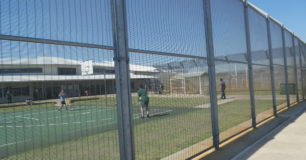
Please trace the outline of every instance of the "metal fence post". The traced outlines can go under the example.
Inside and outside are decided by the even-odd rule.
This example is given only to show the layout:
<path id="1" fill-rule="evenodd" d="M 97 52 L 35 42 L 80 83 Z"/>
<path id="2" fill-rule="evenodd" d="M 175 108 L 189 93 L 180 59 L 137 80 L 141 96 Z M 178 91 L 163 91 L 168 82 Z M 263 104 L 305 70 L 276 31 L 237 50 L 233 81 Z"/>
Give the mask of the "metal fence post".
<path id="1" fill-rule="evenodd" d="M 303 78 L 304 80 L 303 71 L 302 56 L 302 48 L 300 44 L 301 43 L 298 44 L 299 48 L 299 56 L 300 64 L 300 68 L 301 78 L 300 76 L 301 83 L 302 93 L 303 101 L 305 98 L 305 96 L 304 93 L 305 95 L 304 90 L 304 83 Z"/>
<path id="2" fill-rule="evenodd" d="M 297 55 L 295 45 L 294 35 L 292 35 L 292 39 L 293 49 L 293 53 L 294 67 L 295 72 L 293 73 L 295 73 L 296 85 L 296 94 L 297 102 L 299 102 L 299 91 L 298 88 L 299 90 L 298 85 L 299 85 L 298 80 L 297 70 L 296 59 L 296 53 Z"/>
<path id="3" fill-rule="evenodd" d="M 128 50 L 127 33 L 126 13 L 126 9 L 125 0 L 111 0 L 112 16 L 113 37 L 115 50 L 114 57 L 115 66 L 116 84 L 117 107 L 119 140 L 120 148 L 120 160 L 131 160 L 135 159 L 134 144 L 133 124 L 132 115 L 132 106 L 130 90 L 130 82 Z"/>
<path id="4" fill-rule="evenodd" d="M 285 30 L 283 25 L 282 27 L 282 37 L 283 49 L 284 63 L 285 73 L 284 77 L 285 75 L 286 91 L 287 103 L 287 107 L 291 106 L 290 105 L 289 89 L 288 80 L 288 76 L 287 61 L 286 49 L 285 34 Z"/>
<path id="5" fill-rule="evenodd" d="M 273 57 L 272 44 L 271 35 L 270 24 L 269 15 L 266 19 L 267 29 L 268 45 L 269 55 L 268 53 L 269 57 L 269 59 L 270 65 L 269 63 L 270 68 L 271 84 L 272 88 L 272 92 L 273 108 L 273 113 L 276 118 L 277 116 L 277 106 L 276 101 L 275 84 L 274 74 Z"/>
<path id="6" fill-rule="evenodd" d="M 104 91 L 105 97 L 104 95 L 105 99 L 105 105 L 107 106 L 108 105 L 107 98 L 107 88 L 106 77 L 106 73 L 104 69 Z"/>
<path id="7" fill-rule="evenodd" d="M 250 34 L 249 25 L 248 8 L 248 4 L 247 0 L 244 3 L 244 19 L 245 25 L 246 39 L 247 55 L 248 65 L 248 69 L 249 75 L 248 73 L 249 84 L 251 107 L 252 126 L 254 128 L 256 128 L 256 119 L 255 102 L 254 94 L 253 77 L 252 59 L 251 50 Z"/>
<path id="8" fill-rule="evenodd" d="M 218 115 L 218 111 L 217 98 L 216 87 L 215 66 L 215 59 L 214 55 L 213 38 L 212 26 L 211 13 L 211 9 L 210 0 L 203 0 L 204 10 L 204 18 L 205 30 L 206 40 L 207 60 L 208 67 L 209 85 L 210 97 L 211 111 L 212 129 L 213 139 L 213 143 L 214 147 L 218 150 L 219 148 L 219 136 Z"/>

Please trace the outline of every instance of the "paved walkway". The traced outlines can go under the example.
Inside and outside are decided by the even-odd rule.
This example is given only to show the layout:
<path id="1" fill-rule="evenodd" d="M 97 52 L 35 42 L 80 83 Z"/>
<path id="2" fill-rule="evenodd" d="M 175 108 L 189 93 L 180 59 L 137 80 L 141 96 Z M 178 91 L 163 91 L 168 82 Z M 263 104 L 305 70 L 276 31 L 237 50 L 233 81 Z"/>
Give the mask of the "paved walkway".
<path id="1" fill-rule="evenodd" d="M 237 159 L 238 160 L 242 159 L 255 160 L 306 160 L 306 110 L 302 110 L 303 114 L 296 119 L 293 119 L 289 122 L 277 128 L 256 143 L 248 148 L 233 159 Z"/>
<path id="2" fill-rule="evenodd" d="M 219 105 L 231 102 L 237 99 L 234 97 L 229 97 L 226 99 L 218 99 L 217 101 L 218 105 Z M 196 106 L 193 108 L 210 108 L 211 103 L 210 105 L 210 103 L 206 103 L 206 104 Z"/>

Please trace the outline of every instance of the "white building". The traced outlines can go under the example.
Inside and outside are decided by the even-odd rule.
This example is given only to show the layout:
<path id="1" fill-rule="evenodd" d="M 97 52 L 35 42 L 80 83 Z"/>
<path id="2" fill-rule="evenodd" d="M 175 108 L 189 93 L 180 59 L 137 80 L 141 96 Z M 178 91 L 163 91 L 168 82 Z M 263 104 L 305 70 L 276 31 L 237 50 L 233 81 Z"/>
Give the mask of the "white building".
<path id="1" fill-rule="evenodd" d="M 7 101 L 5 94 L 9 89 L 13 96 L 13 101 L 25 101 L 26 98 L 30 97 L 35 100 L 46 99 L 51 99 L 58 98 L 58 94 L 61 89 L 65 89 L 65 90 L 69 97 L 81 96 L 85 95 L 84 91 L 88 89 L 89 95 L 93 95 L 110 94 L 115 93 L 115 79 L 114 62 L 109 61 L 99 62 L 95 62 L 94 60 L 82 61 L 57 57 L 39 57 L 35 58 L 9 59 L 2 59 L 0 65 L 1 94 L 0 103 L 6 103 Z M 153 67 L 130 64 L 130 69 L 131 85 L 132 91 L 136 91 L 140 84 L 144 84 L 150 81 L 154 81 L 155 76 L 159 71 Z"/>

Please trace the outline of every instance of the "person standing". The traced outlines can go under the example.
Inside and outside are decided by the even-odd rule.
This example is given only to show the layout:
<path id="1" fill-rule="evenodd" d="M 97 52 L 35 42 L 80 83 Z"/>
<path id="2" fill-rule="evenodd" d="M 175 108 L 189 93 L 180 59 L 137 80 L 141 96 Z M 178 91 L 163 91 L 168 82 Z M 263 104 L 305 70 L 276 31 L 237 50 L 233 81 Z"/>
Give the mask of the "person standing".
<path id="1" fill-rule="evenodd" d="M 225 83 L 222 78 L 220 78 L 221 86 L 221 93 L 222 91 L 221 99 L 226 99 L 225 91 L 226 87 Z"/>
<path id="2" fill-rule="evenodd" d="M 8 103 L 12 103 L 12 96 L 9 89 L 8 91 L 7 89 L 6 95 L 8 102 Z"/>
<path id="3" fill-rule="evenodd" d="M 146 114 L 148 118 L 149 116 L 149 98 L 147 94 L 147 90 L 145 89 L 143 85 L 140 85 L 140 89 L 137 91 L 138 95 L 138 99 L 140 102 L 140 108 L 141 114 L 141 118 L 144 118 L 144 107 L 146 110 Z"/>
<path id="4" fill-rule="evenodd" d="M 88 97 L 88 90 L 87 89 L 84 91 L 86 97 L 87 95 Z"/>
<path id="5" fill-rule="evenodd" d="M 64 89 L 62 89 L 58 96 L 59 96 L 60 100 L 60 105 L 61 105 L 59 109 L 58 107 L 58 111 L 62 111 L 61 110 L 65 105 L 66 110 L 68 110 L 65 100 L 66 98 L 66 92 L 65 94 Z"/>
<path id="6" fill-rule="evenodd" d="M 163 84 L 160 84 L 159 89 L 159 94 L 163 94 L 164 86 Z"/>

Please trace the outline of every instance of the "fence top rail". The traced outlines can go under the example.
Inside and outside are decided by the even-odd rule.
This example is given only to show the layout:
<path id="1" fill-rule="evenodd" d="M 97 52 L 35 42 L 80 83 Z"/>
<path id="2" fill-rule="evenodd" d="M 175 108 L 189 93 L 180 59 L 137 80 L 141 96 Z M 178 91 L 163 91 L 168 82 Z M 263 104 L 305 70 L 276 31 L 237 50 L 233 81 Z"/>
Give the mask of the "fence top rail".
<path id="1" fill-rule="evenodd" d="M 269 17 L 269 14 L 266 12 L 262 10 L 253 4 L 249 2 L 246 4 L 255 11 L 265 18 Z"/>
<path id="2" fill-rule="evenodd" d="M 284 25 L 279 21 L 273 17 L 269 15 L 269 19 L 273 22 L 277 24 L 281 27 Z"/>
<path id="3" fill-rule="evenodd" d="M 283 29 L 288 32 L 292 35 L 295 35 L 293 31 L 290 30 L 283 25 Z"/>

